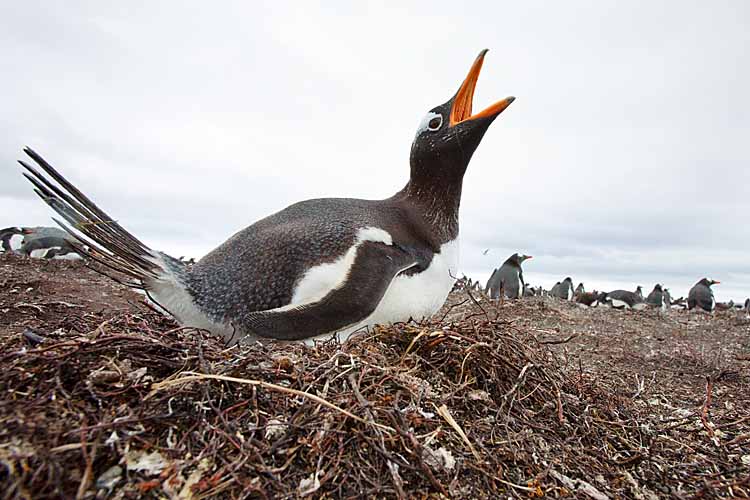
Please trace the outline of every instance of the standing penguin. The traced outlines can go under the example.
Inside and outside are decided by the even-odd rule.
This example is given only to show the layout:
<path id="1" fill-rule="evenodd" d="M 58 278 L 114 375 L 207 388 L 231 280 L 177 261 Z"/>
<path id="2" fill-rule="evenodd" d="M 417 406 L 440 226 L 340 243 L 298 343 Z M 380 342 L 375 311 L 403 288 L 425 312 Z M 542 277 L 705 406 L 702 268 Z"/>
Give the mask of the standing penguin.
<path id="1" fill-rule="evenodd" d="M 668 288 L 663 288 L 663 298 L 667 309 L 670 309 L 672 305 L 672 301 L 671 294 Z"/>
<path id="2" fill-rule="evenodd" d="M 411 146 L 409 181 L 391 198 L 376 200 L 329 198 L 302 201 L 260 220 L 239 232 L 190 267 L 163 252 L 151 249 L 117 223 L 32 149 L 24 149 L 38 167 L 21 162 L 38 195 L 74 228 L 69 230 L 92 246 L 87 256 L 131 277 L 131 286 L 143 289 L 183 325 L 207 329 L 233 343 L 243 338 L 250 340 L 260 337 L 289 341 L 334 336 L 342 341 L 355 331 L 374 325 L 429 317 L 443 305 L 456 280 L 458 263 L 459 212 L 464 176 L 472 156 L 492 122 L 515 100 L 510 96 L 477 113 L 471 113 L 474 92 L 487 50 L 478 55 L 457 93 L 446 102 L 429 110 L 420 123 Z M 375 113 L 364 114 L 361 123 L 347 125 L 367 128 L 378 121 Z"/>
<path id="3" fill-rule="evenodd" d="M 636 295 L 640 300 L 642 302 L 644 301 L 644 297 L 642 292 L 642 288 L 640 285 L 636 287 L 635 293 Z"/>
<path id="4" fill-rule="evenodd" d="M 649 294 L 646 299 L 647 304 L 661 308 L 663 310 L 667 308 L 666 304 L 663 290 L 661 284 L 656 284 L 653 290 Z"/>
<path id="5" fill-rule="evenodd" d="M 750 298 L 747 298 L 744 304 L 744 306 L 743 308 L 746 313 L 746 314 L 750 315 Z"/>
<path id="6" fill-rule="evenodd" d="M 523 275 L 521 265 L 526 260 L 532 258 L 531 256 L 514 253 L 504 262 L 500 268 L 495 270 L 489 280 L 485 289 L 491 299 L 496 299 L 500 297 L 500 289 L 503 288 L 505 296 L 510 299 L 515 299 L 519 298 L 523 295 L 524 287 Z"/>
<path id="7" fill-rule="evenodd" d="M 691 310 L 697 307 L 708 312 L 713 312 L 716 306 L 716 302 L 714 296 L 711 286 L 721 282 L 706 278 L 703 278 L 690 289 L 688 297 L 688 310 Z"/>
<path id="8" fill-rule="evenodd" d="M 556 285 L 556 291 L 553 287 L 553 296 L 569 301 L 573 299 L 574 294 L 573 283 L 572 278 L 566 277 L 563 281 Z"/>
<path id="9" fill-rule="evenodd" d="M 574 292 L 574 297 L 577 298 L 583 294 L 585 293 L 585 288 L 583 283 L 581 282 L 576 288 Z"/>

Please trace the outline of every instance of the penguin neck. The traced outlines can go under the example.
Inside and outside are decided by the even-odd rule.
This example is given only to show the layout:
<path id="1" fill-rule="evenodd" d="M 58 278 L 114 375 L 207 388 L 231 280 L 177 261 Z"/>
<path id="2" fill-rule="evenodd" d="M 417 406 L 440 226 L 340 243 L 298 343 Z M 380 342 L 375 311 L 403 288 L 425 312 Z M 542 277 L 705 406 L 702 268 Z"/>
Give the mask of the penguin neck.
<path id="1" fill-rule="evenodd" d="M 458 220 L 462 189 L 462 179 L 452 182 L 438 182 L 442 179 L 429 180 L 416 178 L 412 176 L 407 184 L 396 196 L 414 206 L 420 213 L 425 221 L 432 229 L 433 233 L 437 236 L 441 243 L 446 243 L 457 239 L 459 232 L 459 224 Z"/>

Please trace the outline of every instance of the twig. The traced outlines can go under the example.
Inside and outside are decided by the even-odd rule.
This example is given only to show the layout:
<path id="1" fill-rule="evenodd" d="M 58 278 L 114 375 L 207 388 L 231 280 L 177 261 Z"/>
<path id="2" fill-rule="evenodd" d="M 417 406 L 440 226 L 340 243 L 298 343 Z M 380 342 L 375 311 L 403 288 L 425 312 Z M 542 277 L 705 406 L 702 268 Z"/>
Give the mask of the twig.
<path id="1" fill-rule="evenodd" d="M 463 430 L 459 424 L 455 420 L 450 413 L 446 405 L 442 405 L 436 408 L 438 414 L 442 416 L 456 431 L 467 445 L 477 461 L 481 460 L 480 456 L 474 448 L 472 444 Z"/>
<path id="2" fill-rule="evenodd" d="M 370 422 L 355 415 L 350 412 L 331 403 L 323 398 L 307 392 L 297 390 L 258 380 L 246 379 L 219 375 L 205 374 L 188 371 L 184 371 L 181 377 L 175 379 L 163 381 L 152 385 L 152 391 L 143 399 L 149 399 L 152 395 L 161 390 L 173 386 L 200 380 L 210 379 L 262 387 L 274 391 L 299 396 L 316 402 L 330 409 L 345 415 L 361 423 L 374 426 L 390 433 L 394 433 L 394 429 L 388 426 L 374 422 Z"/>

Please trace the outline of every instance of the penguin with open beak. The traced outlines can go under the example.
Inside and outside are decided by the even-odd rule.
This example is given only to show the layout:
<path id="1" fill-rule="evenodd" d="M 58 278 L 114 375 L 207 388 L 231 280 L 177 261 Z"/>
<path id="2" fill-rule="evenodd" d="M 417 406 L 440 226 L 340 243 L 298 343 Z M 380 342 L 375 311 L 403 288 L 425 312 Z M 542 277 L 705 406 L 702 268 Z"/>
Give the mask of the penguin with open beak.
<path id="1" fill-rule="evenodd" d="M 473 155 L 490 125 L 515 99 L 509 96 L 474 114 L 472 108 L 475 88 L 487 50 L 481 51 L 454 97 L 429 111 L 419 125 L 411 146 L 409 179 L 405 187 L 388 199 L 325 198 L 302 201 L 260 220 L 236 234 L 190 267 L 165 253 L 151 249 L 109 216 L 32 149 L 24 150 L 43 172 L 22 161 L 36 192 L 71 225 L 70 232 L 91 248 L 81 252 L 130 278 L 130 285 L 141 289 L 185 326 L 204 328 L 232 342 L 261 338 L 296 341 L 335 336 L 340 340 L 368 326 L 430 317 L 443 305 L 458 275 L 459 213 L 464 175 Z"/>

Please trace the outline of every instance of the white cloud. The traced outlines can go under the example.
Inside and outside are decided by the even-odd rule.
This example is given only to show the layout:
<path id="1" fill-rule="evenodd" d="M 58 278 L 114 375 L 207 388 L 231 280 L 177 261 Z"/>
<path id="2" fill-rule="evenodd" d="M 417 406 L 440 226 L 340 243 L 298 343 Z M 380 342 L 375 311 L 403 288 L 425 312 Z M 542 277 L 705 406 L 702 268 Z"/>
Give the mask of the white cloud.
<path id="1" fill-rule="evenodd" d="M 739 297 L 750 294 L 745 255 L 750 239 L 743 222 L 748 213 L 750 98 L 748 7 L 744 2 L 709 4 L 697 2 L 486 2 L 457 9 L 455 2 L 418 2 L 401 5 L 295 2 L 269 5 L 241 2 L 131 2 L 121 5 L 76 1 L 59 4 L 25 2 L 0 8 L 0 63 L 3 110 L 0 123 L 0 226 L 47 224 L 49 213 L 25 184 L 14 162 L 24 144 L 38 149 L 140 238 L 177 254 L 203 254 L 237 230 L 299 199 L 324 196 L 386 197 L 402 187 L 407 180 L 409 147 L 416 125 L 427 110 L 453 95 L 478 49 L 490 48 L 474 102 L 477 109 L 510 94 L 519 99 L 494 123 L 477 152 L 466 176 L 461 215 L 464 269 L 482 274 L 517 249 L 536 254 L 533 266 L 541 276 L 581 276 L 604 283 L 672 280 L 683 288 L 709 273 Z"/>

